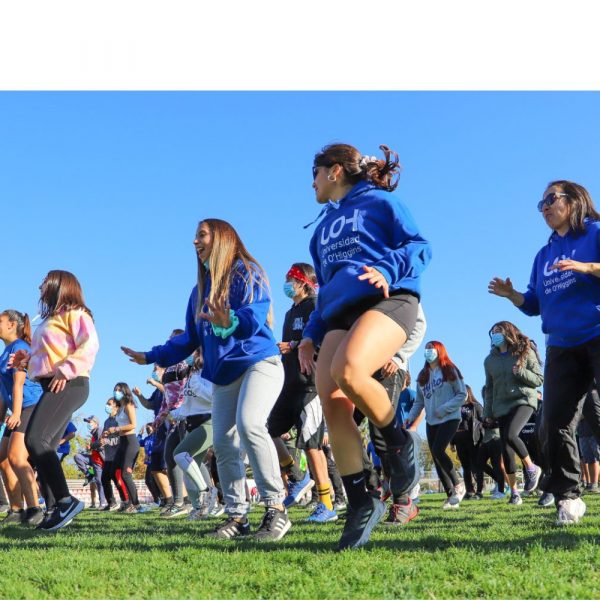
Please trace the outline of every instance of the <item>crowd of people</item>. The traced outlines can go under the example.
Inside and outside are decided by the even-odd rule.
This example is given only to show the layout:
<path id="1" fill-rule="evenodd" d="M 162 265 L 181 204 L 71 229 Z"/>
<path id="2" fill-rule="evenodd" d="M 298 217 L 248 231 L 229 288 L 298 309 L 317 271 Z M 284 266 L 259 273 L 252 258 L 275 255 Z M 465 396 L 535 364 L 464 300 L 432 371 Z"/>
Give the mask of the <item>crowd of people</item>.
<path id="1" fill-rule="evenodd" d="M 338 520 L 347 503 L 339 550 L 364 546 L 377 523 L 404 527 L 419 515 L 420 439 L 417 430 L 424 417 L 427 442 L 445 497 L 443 510 L 457 509 L 463 501 L 483 499 L 485 473 L 496 483 L 491 497 L 516 506 L 539 488 L 541 506 L 556 505 L 558 525 L 576 524 L 587 510 L 581 492 L 598 493 L 600 404 L 595 382 L 600 375 L 600 218 L 586 189 L 568 180 L 553 181 L 537 206 L 553 233 L 536 257 L 527 292 L 516 292 L 510 279 L 492 278 L 487 291 L 509 300 L 526 315 L 541 315 L 547 353 L 543 362 L 536 344 L 508 320 L 491 325 L 481 404 L 441 341 L 428 340 L 413 392 L 408 362 L 425 339 L 426 321 L 421 300 L 421 279 L 433 255 L 405 204 L 394 195 L 400 170 L 397 153 L 382 145 L 383 158 L 367 156 L 347 144 L 332 144 L 315 155 L 313 166 L 313 187 L 321 210 L 309 248 L 313 264 L 295 262 L 285 275 L 284 293 L 291 301 L 279 343 L 274 334 L 270 283 L 264 270 L 229 223 L 210 217 L 199 222 L 194 239 L 196 282 L 187 304 L 184 329 L 174 329 L 169 339 L 145 352 L 121 347 L 133 363 L 153 366 L 150 397 L 120 381 L 105 404 L 106 418 L 86 417 L 90 436 L 88 448 L 74 458 L 105 512 L 144 513 L 132 472 L 143 446 L 146 484 L 164 519 L 185 515 L 191 520 L 226 515 L 208 537 L 225 540 L 250 536 L 257 540 L 278 541 L 293 526 L 287 509 L 314 494 L 308 521 L 323 524 Z M 5 428 L 0 454 L 0 467 L 11 505 L 7 519 L 53 532 L 69 524 L 85 506 L 70 493 L 61 465 L 59 444 L 68 441 L 68 423 L 88 398 L 89 379 L 99 345 L 92 314 L 74 274 L 51 270 L 40 285 L 40 323 L 32 336 L 28 315 L 12 309 L 0 313 L 0 337 L 6 345 L 0 361 Z M 259 527 L 252 533 L 248 519 L 252 493 L 247 484 L 249 469 L 265 511 Z M 154 412 L 154 420 L 141 425 L 137 411 L 139 405 Z M 462 477 L 447 449 L 455 449 L 462 467 Z M 524 483 L 520 489 L 517 456 Z"/>

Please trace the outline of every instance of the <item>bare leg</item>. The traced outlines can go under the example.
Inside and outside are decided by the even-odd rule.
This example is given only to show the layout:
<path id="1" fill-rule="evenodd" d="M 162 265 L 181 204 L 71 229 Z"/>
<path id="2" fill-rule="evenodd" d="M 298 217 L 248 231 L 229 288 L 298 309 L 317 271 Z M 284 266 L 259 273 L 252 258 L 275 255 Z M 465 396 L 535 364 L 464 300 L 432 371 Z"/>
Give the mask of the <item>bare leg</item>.
<path id="1" fill-rule="evenodd" d="M 37 485 L 34 472 L 28 460 L 28 454 L 24 441 L 25 433 L 13 432 L 10 437 L 7 451 L 8 457 L 8 461 L 20 485 L 20 489 L 25 498 L 26 503 L 28 508 L 39 507 L 39 501 Z"/>
<path id="2" fill-rule="evenodd" d="M 160 491 L 163 498 L 172 498 L 172 492 L 167 474 L 162 471 L 153 471 L 152 474 L 158 486 Z"/>

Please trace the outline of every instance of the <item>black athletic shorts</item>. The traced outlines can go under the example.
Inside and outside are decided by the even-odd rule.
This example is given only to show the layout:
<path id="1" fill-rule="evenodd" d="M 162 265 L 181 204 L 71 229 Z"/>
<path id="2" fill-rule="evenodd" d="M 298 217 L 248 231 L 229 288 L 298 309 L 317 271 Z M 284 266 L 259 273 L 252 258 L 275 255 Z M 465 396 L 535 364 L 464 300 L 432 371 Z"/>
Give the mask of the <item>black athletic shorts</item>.
<path id="1" fill-rule="evenodd" d="M 36 405 L 32 405 L 22 409 L 21 416 L 21 422 L 19 426 L 12 430 L 5 426 L 3 437 L 9 438 L 12 432 L 26 433 L 27 428 L 28 424 Z"/>
<path id="2" fill-rule="evenodd" d="M 350 306 L 344 310 L 344 313 L 336 317 L 326 320 L 327 332 L 335 330 L 350 330 L 354 323 L 368 310 L 373 310 L 381 312 L 390 318 L 404 330 L 408 339 L 416 324 L 419 300 L 417 296 L 404 290 L 398 290 L 391 293 L 389 298 L 370 297 Z"/>
<path id="3" fill-rule="evenodd" d="M 321 449 L 324 435 L 324 421 L 320 399 L 318 398 L 316 390 L 304 388 L 289 388 L 284 387 L 269 416 L 267 423 L 269 435 L 274 438 L 288 432 L 296 425 L 297 431 L 297 447 L 301 449 Z"/>

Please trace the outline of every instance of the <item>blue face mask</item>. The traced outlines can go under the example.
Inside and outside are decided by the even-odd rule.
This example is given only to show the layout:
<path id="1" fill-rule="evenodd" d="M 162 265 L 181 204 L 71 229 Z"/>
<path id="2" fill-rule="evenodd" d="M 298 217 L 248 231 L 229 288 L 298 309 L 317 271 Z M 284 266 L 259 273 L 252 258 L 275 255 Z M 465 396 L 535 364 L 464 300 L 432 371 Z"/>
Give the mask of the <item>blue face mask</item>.
<path id="1" fill-rule="evenodd" d="M 93 424 L 89 423 L 88 422 L 87 427 L 88 431 L 90 432 L 94 431 L 96 427 Z"/>
<path id="2" fill-rule="evenodd" d="M 209 268 L 210 263 L 208 258 L 207 260 L 203 261 L 203 265 L 208 272 Z"/>
<path id="3" fill-rule="evenodd" d="M 426 348 L 424 352 L 425 360 L 429 363 L 431 363 L 435 361 L 438 357 L 438 351 L 433 348 Z"/>
<path id="4" fill-rule="evenodd" d="M 193 356 L 189 355 L 185 360 L 185 361 L 188 365 L 188 366 L 192 367 L 194 363 L 194 359 Z"/>
<path id="5" fill-rule="evenodd" d="M 105 412 L 110 415 L 112 413 L 112 409 L 109 405 L 105 405 Z"/>
<path id="6" fill-rule="evenodd" d="M 124 395 L 123 392 L 119 391 L 115 391 L 113 396 L 115 400 L 119 402 L 123 399 Z"/>
<path id="7" fill-rule="evenodd" d="M 283 286 L 283 290 L 285 295 L 289 298 L 293 299 L 296 294 L 294 287 L 292 282 L 285 282 Z"/>
<path id="8" fill-rule="evenodd" d="M 156 371 L 153 371 L 151 375 L 151 378 L 156 381 L 160 383 L 161 382 L 161 378 L 159 376 Z"/>
<path id="9" fill-rule="evenodd" d="M 491 344 L 494 346 L 499 348 L 505 341 L 505 336 L 501 333 L 492 333 L 490 337 L 491 339 Z"/>

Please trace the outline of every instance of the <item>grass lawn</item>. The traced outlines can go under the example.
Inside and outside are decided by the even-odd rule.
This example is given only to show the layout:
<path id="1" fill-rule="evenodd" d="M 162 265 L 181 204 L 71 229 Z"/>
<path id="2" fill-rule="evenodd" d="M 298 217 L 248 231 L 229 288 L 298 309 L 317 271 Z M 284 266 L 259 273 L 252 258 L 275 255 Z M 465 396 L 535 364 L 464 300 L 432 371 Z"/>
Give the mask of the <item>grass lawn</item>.
<path id="1" fill-rule="evenodd" d="M 377 527 L 368 546 L 358 551 L 334 552 L 342 527 L 341 522 L 318 526 L 302 522 L 309 512 L 302 509 L 291 509 L 292 529 L 282 541 L 274 545 L 256 543 L 246 540 L 222 542 L 202 539 L 202 534 L 215 527 L 215 519 L 192 523 L 182 519 L 160 520 L 154 511 L 141 515 L 83 512 L 68 528 L 56 534 L 45 534 L 10 526 L 0 530 L 2 581 L 0 587 L 0 598 L 59 598 L 63 600 L 114 598 L 427 598 L 600 598 L 600 497 L 585 497 L 589 512 L 580 525 L 566 529 L 553 527 L 555 510 L 537 507 L 537 498 L 526 499 L 521 507 L 510 507 L 503 501 L 484 500 L 464 502 L 458 511 L 441 511 L 442 495 L 422 496 L 420 516 L 404 529 Z M 259 506 L 250 514 L 255 527 L 263 510 Z"/>

